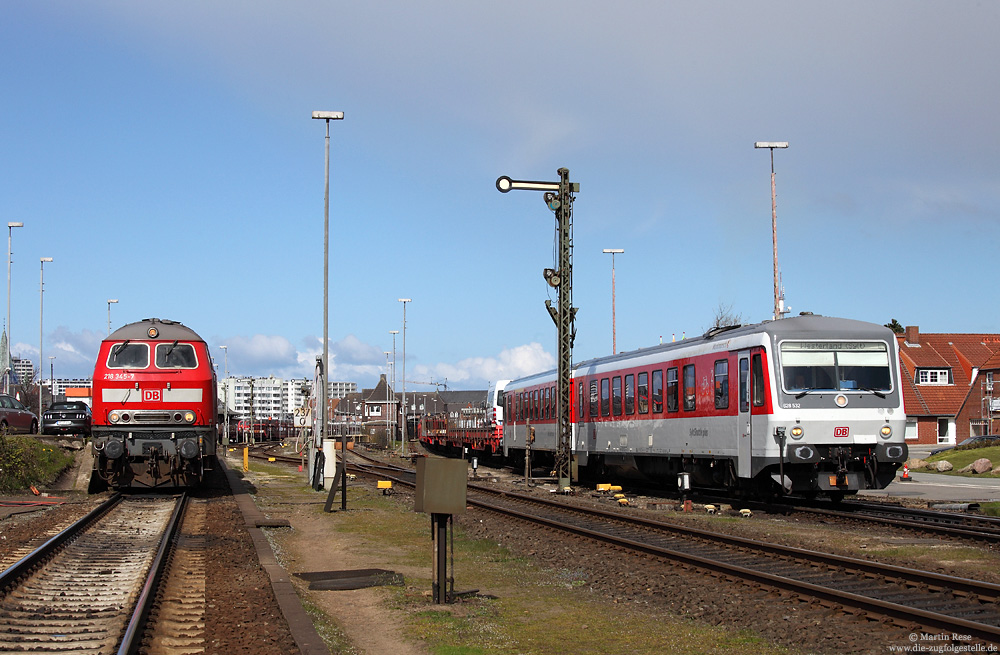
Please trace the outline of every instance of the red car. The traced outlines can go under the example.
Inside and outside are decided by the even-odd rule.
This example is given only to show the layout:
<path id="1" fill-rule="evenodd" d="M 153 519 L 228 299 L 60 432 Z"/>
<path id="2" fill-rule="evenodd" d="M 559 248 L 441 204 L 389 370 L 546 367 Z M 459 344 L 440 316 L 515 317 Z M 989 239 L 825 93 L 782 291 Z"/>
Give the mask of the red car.
<path id="1" fill-rule="evenodd" d="M 0 431 L 28 433 L 32 434 L 38 432 L 38 420 L 36 415 L 29 410 L 19 401 L 10 395 L 0 394 Z"/>

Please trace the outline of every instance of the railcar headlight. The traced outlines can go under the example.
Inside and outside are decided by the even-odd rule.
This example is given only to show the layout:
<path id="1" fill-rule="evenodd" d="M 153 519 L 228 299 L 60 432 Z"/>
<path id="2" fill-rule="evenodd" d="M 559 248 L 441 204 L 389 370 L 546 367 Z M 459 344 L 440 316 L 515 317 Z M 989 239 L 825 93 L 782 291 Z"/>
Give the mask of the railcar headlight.
<path id="1" fill-rule="evenodd" d="M 892 433 L 892 429 L 890 425 L 887 424 L 881 427 L 880 433 L 883 438 L 887 438 L 891 437 Z"/>
<path id="2" fill-rule="evenodd" d="M 195 413 L 192 411 L 187 411 L 184 415 L 184 421 L 188 423 L 193 423 L 195 420 Z"/>
<path id="3" fill-rule="evenodd" d="M 120 419 L 120 414 L 116 411 L 112 411 L 109 415 L 108 417 L 110 422 L 113 423 L 118 423 Z"/>
<path id="4" fill-rule="evenodd" d="M 835 402 L 838 407 L 846 407 L 848 403 L 848 399 L 846 395 L 840 394 L 835 397 Z"/>
<path id="5" fill-rule="evenodd" d="M 803 436 L 804 432 L 801 426 L 795 425 L 797 426 L 792 427 L 790 431 L 792 438 L 798 439 Z"/>

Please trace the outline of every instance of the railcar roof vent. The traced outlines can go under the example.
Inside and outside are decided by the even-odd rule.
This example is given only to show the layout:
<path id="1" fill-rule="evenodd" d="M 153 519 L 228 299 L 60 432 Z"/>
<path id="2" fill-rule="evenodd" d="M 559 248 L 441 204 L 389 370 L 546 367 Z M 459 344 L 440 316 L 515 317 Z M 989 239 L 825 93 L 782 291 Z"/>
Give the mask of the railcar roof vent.
<path id="1" fill-rule="evenodd" d="M 719 334 L 741 327 L 740 323 L 735 325 L 717 326 L 712 328 L 705 332 L 703 336 L 705 339 L 709 339 L 713 338 Z"/>

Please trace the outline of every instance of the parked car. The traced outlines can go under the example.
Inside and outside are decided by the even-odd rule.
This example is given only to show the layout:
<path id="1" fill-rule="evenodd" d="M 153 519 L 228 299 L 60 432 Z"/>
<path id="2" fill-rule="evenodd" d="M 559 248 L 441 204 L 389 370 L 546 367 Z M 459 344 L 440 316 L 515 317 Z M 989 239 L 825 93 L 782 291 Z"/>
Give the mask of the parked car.
<path id="1" fill-rule="evenodd" d="M 74 434 L 89 436 L 91 432 L 92 414 L 90 407 L 86 403 L 79 401 L 72 401 L 55 403 L 44 412 L 42 418 L 42 433 L 47 434 Z"/>
<path id="2" fill-rule="evenodd" d="M 938 454 L 958 447 L 969 446 L 981 447 L 992 446 L 1000 446 L 1000 435 L 980 435 L 970 437 L 960 442 L 955 446 L 949 446 L 932 450 L 929 455 Z"/>
<path id="3" fill-rule="evenodd" d="M 0 431 L 30 433 L 36 433 L 39 425 L 37 416 L 26 408 L 22 403 L 12 396 L 5 394 L 0 394 Z"/>

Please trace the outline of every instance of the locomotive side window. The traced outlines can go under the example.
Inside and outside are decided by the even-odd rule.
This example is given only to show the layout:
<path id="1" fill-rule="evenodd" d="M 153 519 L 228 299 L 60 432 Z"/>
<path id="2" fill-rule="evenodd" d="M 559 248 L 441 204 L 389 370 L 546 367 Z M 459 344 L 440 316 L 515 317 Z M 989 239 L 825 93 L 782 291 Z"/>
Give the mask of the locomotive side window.
<path id="1" fill-rule="evenodd" d="M 684 411 L 694 411 L 696 407 L 696 395 L 695 382 L 696 378 L 695 371 L 695 367 L 692 363 L 683 367 L 683 377 Z"/>
<path id="2" fill-rule="evenodd" d="M 156 345 L 155 354 L 155 363 L 157 368 L 164 369 L 190 369 L 197 368 L 198 364 L 196 353 L 192 344 L 180 344 L 175 342 L 171 344 L 161 343 Z"/>
<path id="3" fill-rule="evenodd" d="M 714 368 L 715 409 L 724 409 L 728 408 L 729 400 L 728 372 L 728 360 L 716 360 Z"/>
<path id="4" fill-rule="evenodd" d="M 619 376 L 615 376 L 612 381 L 612 411 L 615 416 L 620 416 L 622 413 L 622 378 Z"/>
<path id="5" fill-rule="evenodd" d="M 762 356 L 759 352 L 752 355 L 751 368 L 751 387 L 752 403 L 754 407 L 764 407 L 765 387 L 762 360 Z"/>
<path id="6" fill-rule="evenodd" d="M 598 383 L 596 379 L 590 381 L 590 401 L 589 416 L 593 418 L 599 416 L 599 406 Z"/>
<path id="7" fill-rule="evenodd" d="M 625 414 L 630 415 L 634 414 L 635 408 L 635 396 L 634 375 L 630 374 L 625 376 Z"/>
<path id="8" fill-rule="evenodd" d="M 663 377 L 662 370 L 654 370 L 652 374 L 652 397 L 653 413 L 662 413 L 663 409 Z"/>
<path id="9" fill-rule="evenodd" d="M 644 414 L 648 413 L 648 372 L 642 372 L 638 374 L 638 410 L 640 414 Z"/>
<path id="10" fill-rule="evenodd" d="M 609 379 L 604 377 L 601 381 L 601 416 L 610 416 Z"/>
<path id="11" fill-rule="evenodd" d="M 668 412 L 678 412 L 678 368 L 672 367 L 667 370 L 667 408 Z"/>
<path id="12" fill-rule="evenodd" d="M 131 344 L 127 341 L 112 346 L 110 351 L 107 364 L 108 368 L 118 368 L 143 369 L 148 367 L 149 363 L 149 349 L 147 344 Z"/>
<path id="13" fill-rule="evenodd" d="M 749 412 L 749 360 L 744 357 L 739 360 L 739 382 L 740 386 L 739 393 L 739 412 Z"/>

